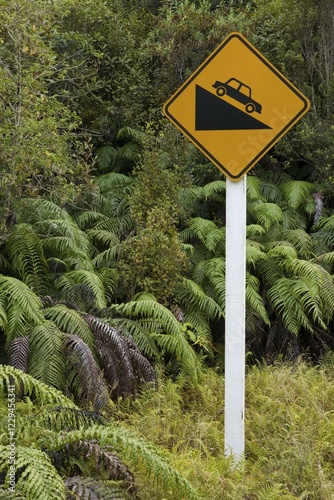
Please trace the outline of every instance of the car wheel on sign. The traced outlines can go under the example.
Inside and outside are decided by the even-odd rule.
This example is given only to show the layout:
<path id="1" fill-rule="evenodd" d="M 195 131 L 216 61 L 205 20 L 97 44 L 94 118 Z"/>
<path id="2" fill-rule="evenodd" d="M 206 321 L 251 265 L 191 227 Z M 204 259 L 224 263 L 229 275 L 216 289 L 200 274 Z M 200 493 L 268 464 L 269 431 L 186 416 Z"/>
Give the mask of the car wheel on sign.
<path id="1" fill-rule="evenodd" d="M 255 105 L 251 103 L 248 103 L 245 108 L 247 113 L 253 113 L 255 110 Z"/>
<path id="2" fill-rule="evenodd" d="M 220 96 L 224 96 L 226 94 L 226 90 L 225 87 L 218 87 L 216 91 L 217 95 Z"/>

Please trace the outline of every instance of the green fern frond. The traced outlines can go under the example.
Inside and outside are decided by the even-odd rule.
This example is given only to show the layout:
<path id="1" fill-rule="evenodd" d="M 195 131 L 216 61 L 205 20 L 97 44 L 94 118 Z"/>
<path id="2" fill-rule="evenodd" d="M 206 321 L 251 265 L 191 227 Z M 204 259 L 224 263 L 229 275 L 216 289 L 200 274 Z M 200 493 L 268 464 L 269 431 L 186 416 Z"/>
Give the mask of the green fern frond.
<path id="1" fill-rule="evenodd" d="M 100 277 L 94 272 L 86 270 L 75 270 L 64 274 L 58 278 L 55 282 L 57 288 L 66 292 L 70 290 L 74 285 L 82 284 L 86 285 L 93 291 L 95 298 L 95 304 L 97 308 L 102 309 L 106 307 L 107 305 L 105 296 L 103 283 Z"/>
<path id="2" fill-rule="evenodd" d="M 264 235 L 266 231 L 265 230 L 263 227 L 257 224 L 248 224 L 246 228 L 246 237 L 252 239 L 259 238 Z"/>
<path id="3" fill-rule="evenodd" d="M 190 220 L 189 224 L 188 233 L 190 237 L 199 239 L 203 243 L 205 243 L 206 239 L 211 232 L 218 229 L 217 225 L 213 222 L 209 220 L 197 217 Z"/>
<path id="4" fill-rule="evenodd" d="M 213 295 L 215 300 L 221 309 L 221 313 L 224 314 L 225 308 L 225 268 L 226 266 L 224 258 L 217 257 L 204 261 L 199 262 L 194 268 L 193 275 L 193 280 L 203 288 L 207 293 L 207 285 L 213 290 Z"/>
<path id="5" fill-rule="evenodd" d="M 204 197 L 207 200 L 214 197 L 216 199 L 221 199 L 222 199 L 220 195 L 218 198 L 216 198 L 216 194 L 220 194 L 225 193 L 226 189 L 226 181 L 218 180 L 209 183 L 205 185 L 202 189 Z"/>
<path id="6" fill-rule="evenodd" d="M 98 168 L 102 170 L 108 169 L 111 165 L 115 157 L 116 153 L 116 148 L 110 145 L 103 145 L 105 146 L 101 146 L 95 150 L 96 160 Z"/>
<path id="7" fill-rule="evenodd" d="M 80 229 L 85 231 L 94 227 L 95 224 L 109 218 L 104 214 L 100 212 L 91 210 L 86 210 L 84 211 L 78 215 L 76 215 L 75 219 Z"/>
<path id="8" fill-rule="evenodd" d="M 62 332 L 70 334 L 76 334 L 89 346 L 91 350 L 94 350 L 95 346 L 94 338 L 90 329 L 85 321 L 82 317 L 76 310 L 68 308 L 62 304 L 56 304 L 56 305 L 45 309 L 43 312 L 46 319 L 53 321 Z"/>
<path id="9" fill-rule="evenodd" d="M 198 360 L 194 352 L 188 343 L 182 330 L 182 325 L 177 321 L 172 312 L 167 309 L 159 303 L 152 300 L 141 300 L 137 301 L 132 301 L 126 304 L 114 305 L 111 308 L 111 312 L 120 315 L 124 315 L 131 318 L 136 319 L 142 324 L 151 321 L 151 325 L 155 327 L 151 334 L 156 343 L 166 352 L 176 356 L 184 370 L 194 381 L 198 380 L 200 368 Z M 160 334 L 154 332 L 165 332 Z"/>
<path id="10" fill-rule="evenodd" d="M 282 278 L 278 280 L 268 292 L 267 296 L 271 304 L 277 313 L 281 315 L 284 324 L 286 329 L 297 336 L 301 328 L 311 332 L 313 331 L 313 321 L 326 331 L 326 326 L 322 318 L 322 314 L 319 301 L 317 285 L 309 280 L 299 277 L 298 279 Z"/>
<path id="11" fill-rule="evenodd" d="M 272 241 L 264 246 L 267 253 L 267 258 L 271 260 L 271 258 L 284 261 L 286 259 L 297 260 L 298 256 L 296 249 L 293 247 L 291 243 L 283 241 Z"/>
<path id="12" fill-rule="evenodd" d="M 106 230 L 119 236 L 130 233 L 134 228 L 134 218 L 130 215 L 126 215 L 122 217 L 109 217 L 100 221 L 95 224 L 94 229 L 97 230 Z"/>
<path id="13" fill-rule="evenodd" d="M 140 351 L 146 356 L 152 359 L 159 359 L 160 356 L 156 344 L 151 336 L 151 332 L 157 327 L 156 323 L 157 322 L 153 320 L 149 326 L 149 321 L 145 322 L 140 322 L 126 318 L 112 318 L 107 321 L 116 329 L 120 329 L 129 333 L 134 339 L 135 343 Z M 146 298 L 141 300 L 147 300 Z"/>
<path id="14" fill-rule="evenodd" d="M 87 229 L 87 234 L 92 241 L 95 245 L 101 245 L 104 247 L 109 247 L 118 245 L 120 241 L 117 235 L 109 231 L 105 230 L 89 229 L 88 231 Z"/>
<path id="15" fill-rule="evenodd" d="M 134 139 L 140 142 L 144 141 L 147 137 L 146 133 L 142 131 L 128 126 L 124 126 L 117 132 L 116 137 L 119 140 L 129 139 Z"/>
<path id="16" fill-rule="evenodd" d="M 66 397 L 65 397 L 63 393 L 52 387 L 47 385 L 42 382 L 37 380 L 31 376 L 11 366 L 0 364 L 0 393 L 3 398 L 8 392 L 8 387 L 14 383 L 16 393 L 23 392 L 23 395 L 28 396 L 38 403 L 43 404 L 51 404 L 74 408 L 77 408 L 75 404 Z"/>
<path id="17" fill-rule="evenodd" d="M 247 264 L 251 264 L 255 267 L 257 262 L 260 260 L 266 259 L 267 257 L 266 253 L 263 251 L 264 249 L 263 245 L 262 245 L 257 242 L 248 239 L 246 242 L 246 260 Z"/>
<path id="18" fill-rule="evenodd" d="M 86 429 L 95 424 L 104 425 L 105 421 L 100 413 L 69 407 L 58 406 L 58 407 L 43 409 L 39 411 L 36 415 L 26 417 L 22 422 L 20 437 L 21 437 L 34 435 L 41 427 L 56 432 L 78 429 Z"/>
<path id="19" fill-rule="evenodd" d="M 281 229 L 284 230 L 306 229 L 308 225 L 308 219 L 302 212 L 288 207 L 283 209 L 282 212 L 283 219 L 282 220 Z"/>
<path id="20" fill-rule="evenodd" d="M 218 255 L 225 253 L 226 228 L 225 227 L 223 228 L 219 228 L 210 232 L 205 239 L 204 243 L 206 248 L 210 251 L 214 252 Z"/>
<path id="21" fill-rule="evenodd" d="M 70 239 L 73 243 L 76 248 L 85 254 L 90 255 L 91 253 L 91 244 L 89 239 L 86 233 L 82 231 L 73 219 L 57 219 L 49 219 L 35 224 L 36 231 L 43 234 L 48 238 L 57 237 L 62 237 Z"/>
<path id="22" fill-rule="evenodd" d="M 302 206 L 305 210 L 306 205 L 308 208 L 308 213 L 314 213 L 315 209 L 315 202 L 312 196 L 312 190 L 314 190 L 314 184 L 304 181 L 292 180 L 285 183 L 281 186 L 282 193 L 283 193 L 287 202 L 292 209 L 298 209 Z M 310 211 L 310 206 L 306 204 L 306 200 L 312 200 L 313 209 L 314 210 Z"/>
<path id="23" fill-rule="evenodd" d="M 299 255 L 303 259 L 309 259 L 313 256 L 312 252 L 312 248 L 313 244 L 312 237 L 304 230 L 299 228 L 299 229 L 290 230 L 282 232 L 282 239 L 292 244 L 297 251 Z"/>
<path id="24" fill-rule="evenodd" d="M 42 303 L 35 293 L 25 284 L 16 278 L 0 275 L 0 301 L 6 313 L 7 319 L 5 333 L 8 344 L 18 337 L 24 336 L 29 325 L 37 325 L 43 323 Z"/>
<path id="25" fill-rule="evenodd" d="M 283 219 L 282 209 L 276 204 L 272 203 L 262 203 L 253 208 L 253 212 L 258 224 L 262 225 L 267 231 L 272 225 L 276 225 L 281 223 Z"/>
<path id="26" fill-rule="evenodd" d="M 323 253 L 331 251 L 334 247 L 334 215 L 327 218 L 321 218 L 318 223 L 314 226 L 312 236 L 314 243 L 315 250 L 317 254 Z"/>
<path id="27" fill-rule="evenodd" d="M 32 447 L 28 447 L 16 446 L 16 459 L 15 466 L 16 470 L 20 470 L 16 483 L 16 490 L 23 495 L 29 500 L 53 500 L 66 499 L 65 488 L 63 481 L 56 471 L 47 455 L 40 450 Z M 0 445 L 0 470 L 6 472 L 8 478 L 9 449 L 5 446 Z"/>
<path id="28" fill-rule="evenodd" d="M 12 230 L 7 241 L 6 248 L 13 267 L 23 281 L 38 294 L 46 294 L 49 286 L 49 269 L 44 255 L 40 237 L 36 235 L 31 226 L 22 223 L 15 226 Z"/>
<path id="29" fill-rule="evenodd" d="M 247 198 L 251 201 L 258 201 L 260 200 L 264 202 L 266 200 L 260 195 L 261 185 L 261 180 L 254 176 L 251 175 L 247 176 Z"/>
<path id="30" fill-rule="evenodd" d="M 68 432 L 65 436 L 59 435 L 49 438 L 48 449 L 59 450 L 68 444 L 79 442 L 81 440 L 97 440 L 101 446 L 111 446 L 123 460 L 126 460 L 134 464 L 141 462 L 144 466 L 149 476 L 153 476 L 154 481 L 165 489 L 172 489 L 176 495 L 191 499 L 198 499 L 195 491 L 189 482 L 178 472 L 170 466 L 162 456 L 160 451 L 153 445 L 124 427 L 113 424 L 108 427 L 93 426 L 86 430 L 74 431 Z"/>
<path id="31" fill-rule="evenodd" d="M 188 310 L 190 309 L 199 311 L 206 314 L 210 319 L 219 318 L 223 316 L 223 312 L 220 306 L 210 297 L 203 290 L 200 285 L 189 279 L 184 278 L 182 283 L 178 284 L 176 288 L 175 295 L 179 299 L 180 303 L 186 305 Z"/>
<path id="32" fill-rule="evenodd" d="M 52 202 L 42 198 L 23 198 L 20 203 L 20 216 L 24 222 L 32 223 L 33 224 L 47 220 L 54 219 L 59 220 L 61 219 L 66 220 L 70 220 L 71 218 L 67 211 L 63 209 L 56 204 Z"/>
<path id="33" fill-rule="evenodd" d="M 111 172 L 104 175 L 99 176 L 95 179 L 95 183 L 99 188 L 100 192 L 104 195 L 108 194 L 115 193 L 119 194 L 120 192 L 124 194 L 130 194 L 133 186 L 135 182 L 133 178 L 123 174 L 114 172 Z"/>
<path id="34" fill-rule="evenodd" d="M 122 251 L 122 245 L 120 244 L 116 246 L 114 246 L 97 254 L 91 261 L 94 268 L 95 269 L 99 269 L 104 267 L 108 267 L 112 266 L 117 262 L 118 258 Z"/>
<path id="35" fill-rule="evenodd" d="M 249 273 L 246 273 L 246 318 L 247 330 L 251 331 L 256 333 L 257 324 L 256 319 L 261 319 L 266 325 L 270 325 L 269 317 L 263 300 L 259 293 L 260 283 L 258 279 L 254 276 Z"/>
<path id="36" fill-rule="evenodd" d="M 35 327 L 30 334 L 29 339 L 31 354 L 29 360 L 29 372 L 31 376 L 47 384 L 60 389 L 64 388 L 65 368 L 65 361 L 63 351 L 63 334 L 52 321 L 46 321 L 42 324 Z"/>
<path id="37" fill-rule="evenodd" d="M 260 193 L 267 202 L 279 204 L 280 205 L 282 201 L 283 197 L 282 192 L 279 185 L 268 181 L 263 181 L 262 179 L 260 187 Z"/>

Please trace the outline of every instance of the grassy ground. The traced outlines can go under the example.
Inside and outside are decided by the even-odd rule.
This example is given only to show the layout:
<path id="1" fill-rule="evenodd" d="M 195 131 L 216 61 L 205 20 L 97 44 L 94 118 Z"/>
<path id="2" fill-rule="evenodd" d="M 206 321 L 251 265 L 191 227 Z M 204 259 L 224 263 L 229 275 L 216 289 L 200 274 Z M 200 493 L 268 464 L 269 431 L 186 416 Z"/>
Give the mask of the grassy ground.
<path id="1" fill-rule="evenodd" d="M 224 457 L 224 389 L 222 376 L 208 370 L 199 386 L 193 387 L 184 379 L 162 382 L 157 392 L 147 391 L 130 406 L 123 402 L 119 407 L 119 417 L 156 444 L 168 450 L 170 462 L 197 488 L 199 498 L 205 500 L 231 499 L 236 500 L 288 500 L 293 499 L 334 500 L 334 356 L 327 358 L 320 367 L 313 367 L 303 362 L 249 368 L 246 383 L 246 445 L 245 460 L 239 468 L 234 468 L 232 461 Z M 157 485 L 147 483 L 143 476 L 141 490 L 142 500 L 175 500 L 175 494 L 162 493 Z M 138 470 L 139 483 L 142 471 Z"/>

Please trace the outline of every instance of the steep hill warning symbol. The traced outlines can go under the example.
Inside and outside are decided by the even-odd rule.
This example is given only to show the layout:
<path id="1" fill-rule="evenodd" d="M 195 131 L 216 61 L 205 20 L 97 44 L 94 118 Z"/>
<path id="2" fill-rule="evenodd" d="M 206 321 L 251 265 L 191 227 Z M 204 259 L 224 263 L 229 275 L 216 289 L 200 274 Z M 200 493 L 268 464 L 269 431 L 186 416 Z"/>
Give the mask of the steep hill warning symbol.
<path id="1" fill-rule="evenodd" d="M 213 86 L 217 88 L 215 95 L 196 84 L 196 96 L 195 105 L 196 115 L 195 130 L 232 130 L 267 129 L 272 128 L 249 114 L 256 112 L 261 114 L 262 106 L 251 98 L 251 94 L 247 92 L 248 95 L 241 92 L 228 84 L 232 80 L 238 83 L 238 80 L 232 79 L 225 84 L 217 81 Z M 250 91 L 250 87 L 244 87 Z M 230 97 L 229 101 L 226 100 Z"/>
<path id="2" fill-rule="evenodd" d="M 166 103 L 163 108 L 164 115 L 176 126 L 231 180 L 237 181 L 255 165 L 297 122 L 308 111 L 310 104 L 306 97 L 239 33 L 231 33 L 183 84 Z"/>

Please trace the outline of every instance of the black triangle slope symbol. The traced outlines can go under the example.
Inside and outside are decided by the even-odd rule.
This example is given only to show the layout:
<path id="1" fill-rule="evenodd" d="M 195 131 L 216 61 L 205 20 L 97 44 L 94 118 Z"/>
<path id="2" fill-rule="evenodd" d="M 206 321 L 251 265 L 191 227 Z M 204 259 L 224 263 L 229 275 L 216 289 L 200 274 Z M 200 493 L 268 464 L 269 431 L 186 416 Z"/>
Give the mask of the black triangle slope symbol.
<path id="1" fill-rule="evenodd" d="M 245 112 L 242 111 L 215 95 L 196 84 L 196 119 L 195 130 L 234 130 L 257 129 L 270 129 L 270 127 Z"/>

